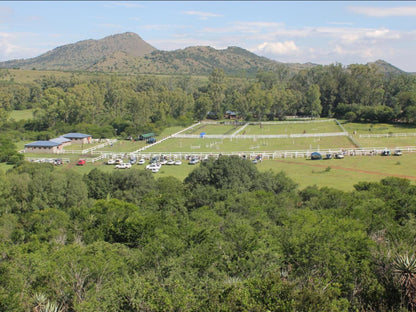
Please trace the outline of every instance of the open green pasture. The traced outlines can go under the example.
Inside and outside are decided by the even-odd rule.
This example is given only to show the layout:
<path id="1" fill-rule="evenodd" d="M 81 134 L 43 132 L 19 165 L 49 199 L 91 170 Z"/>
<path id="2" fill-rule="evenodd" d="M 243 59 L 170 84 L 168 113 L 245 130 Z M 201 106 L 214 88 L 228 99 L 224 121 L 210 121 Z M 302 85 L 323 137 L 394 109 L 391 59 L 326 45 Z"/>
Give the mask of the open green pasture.
<path id="1" fill-rule="evenodd" d="M 303 158 L 289 158 L 264 161 L 257 165 L 260 171 L 265 171 L 270 170 L 274 172 L 284 171 L 287 175 L 297 183 L 301 189 L 309 186 L 316 185 L 319 187 L 329 187 L 347 191 L 353 190 L 353 186 L 361 181 L 379 181 L 384 178 L 389 176 L 408 177 L 412 182 L 416 181 L 416 153 L 406 153 L 399 157 L 391 156 L 386 157 L 380 156 L 348 156 L 343 159 L 319 160 L 311 160 Z M 330 166 L 330 170 L 326 169 Z"/>
<path id="2" fill-rule="evenodd" d="M 393 149 L 397 147 L 412 146 L 416 146 L 416 136 L 402 137 L 393 137 L 371 138 L 360 138 L 356 136 L 354 138 L 359 142 L 362 147 L 384 147 L 388 148 Z"/>
<path id="3" fill-rule="evenodd" d="M 128 153 L 133 152 L 137 150 L 146 145 L 146 141 L 141 141 L 137 140 L 133 142 L 134 141 L 126 140 L 117 140 L 119 141 L 113 143 L 113 145 L 107 145 L 101 148 L 95 150 L 98 151 L 107 151 L 113 153 Z M 84 143 L 84 149 L 89 146 L 85 147 Z"/>
<path id="4" fill-rule="evenodd" d="M 198 135 L 203 132 L 204 132 L 208 135 L 227 134 L 231 134 L 238 130 L 239 126 L 232 125 L 214 124 L 201 124 L 199 125 L 194 127 L 183 133 L 186 134 L 198 134 Z"/>
<path id="5" fill-rule="evenodd" d="M 239 134 L 257 135 L 280 134 L 291 134 L 314 133 L 321 133 L 342 132 L 343 130 L 337 125 L 335 121 L 321 122 L 306 122 L 294 123 L 268 124 L 267 123 L 255 124 L 251 124 L 244 128 L 243 132 Z"/>
<path id="6" fill-rule="evenodd" d="M 334 137 L 304 138 L 266 139 L 219 139 L 199 138 L 195 139 L 181 138 L 173 138 L 152 146 L 145 151 L 150 152 L 159 152 L 163 153 L 174 152 L 187 152 L 191 153 L 208 152 L 226 152 L 251 151 L 268 152 L 290 150 L 303 150 L 323 148 L 345 148 L 354 147 L 348 138 L 344 137 Z"/>
<path id="7" fill-rule="evenodd" d="M 28 120 L 33 118 L 33 115 L 34 109 L 25 109 L 23 110 L 15 110 L 11 111 L 9 117 L 14 120 L 17 121 L 24 120 Z"/>
<path id="8" fill-rule="evenodd" d="M 347 131 L 351 134 L 353 134 L 355 130 L 357 136 L 361 134 L 377 134 L 400 133 L 416 133 L 416 125 L 400 124 L 394 124 L 380 123 L 376 124 L 368 123 L 356 123 L 342 122 L 342 124 Z"/>

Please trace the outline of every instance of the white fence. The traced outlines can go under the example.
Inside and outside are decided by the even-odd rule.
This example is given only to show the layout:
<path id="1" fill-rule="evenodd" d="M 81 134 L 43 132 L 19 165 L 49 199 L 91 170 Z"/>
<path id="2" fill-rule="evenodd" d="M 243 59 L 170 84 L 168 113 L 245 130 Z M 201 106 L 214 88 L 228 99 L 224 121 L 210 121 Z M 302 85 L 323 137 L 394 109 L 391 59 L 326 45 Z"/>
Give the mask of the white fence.
<path id="1" fill-rule="evenodd" d="M 271 139 L 294 138 L 311 138 L 322 137 L 345 136 L 349 136 L 348 132 L 335 132 L 331 133 L 315 133 L 293 134 L 286 134 L 254 135 L 233 135 L 235 134 L 229 135 L 204 135 L 203 138 L 220 139 Z M 187 138 L 192 139 L 201 138 L 201 136 L 196 134 L 176 134 L 172 137 L 179 138 Z"/>
<path id="2" fill-rule="evenodd" d="M 415 137 L 416 135 L 416 133 L 388 133 L 386 134 L 365 134 L 359 135 L 359 138 L 375 138 L 392 137 Z"/>
<path id="3" fill-rule="evenodd" d="M 165 152 L 167 153 L 156 152 L 148 153 L 144 152 L 124 153 L 125 154 L 106 152 L 101 152 L 102 159 L 113 158 L 134 158 L 138 159 L 142 158 L 147 159 L 151 159 L 156 156 L 162 156 L 171 159 L 188 159 L 194 156 L 196 156 L 202 159 L 207 158 L 217 158 L 221 156 L 233 156 L 246 157 L 251 159 L 261 155 L 263 159 L 295 158 L 309 158 L 313 152 L 320 152 L 324 157 L 327 153 L 331 155 L 341 153 L 346 156 L 373 156 L 380 155 L 382 152 L 390 149 L 386 147 L 369 147 L 367 148 L 320 148 L 304 150 L 269 151 L 250 151 L 228 152 L 200 152 L 196 151 L 190 152 Z M 404 147 L 397 147 L 394 149 L 399 149 L 403 152 L 416 152 L 416 146 L 406 146 Z"/>

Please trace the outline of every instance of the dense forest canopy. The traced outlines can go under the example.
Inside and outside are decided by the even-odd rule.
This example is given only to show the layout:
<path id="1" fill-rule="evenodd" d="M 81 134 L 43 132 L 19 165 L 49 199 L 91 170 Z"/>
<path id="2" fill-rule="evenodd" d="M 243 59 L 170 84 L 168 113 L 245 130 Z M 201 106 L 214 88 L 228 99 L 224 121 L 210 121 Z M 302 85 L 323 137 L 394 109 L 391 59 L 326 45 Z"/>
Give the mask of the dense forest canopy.
<path id="1" fill-rule="evenodd" d="M 415 238 L 416 188 L 404 179 L 388 178 L 376 183 L 360 182 L 351 193 L 328 188 L 309 187 L 301 190 L 283 173 L 259 172 L 250 161 L 235 157 L 223 157 L 200 164 L 183 182 L 171 177 L 155 179 L 149 172 L 136 170 L 105 173 L 96 168 L 84 176 L 70 170 L 62 171 L 50 164 L 25 163 L 6 172 L 0 172 L 0 246 L 0 311 L 47 311 L 46 307 L 54 307 L 59 311 L 363 311 L 395 311 L 414 310 L 416 301 L 414 244 Z"/>

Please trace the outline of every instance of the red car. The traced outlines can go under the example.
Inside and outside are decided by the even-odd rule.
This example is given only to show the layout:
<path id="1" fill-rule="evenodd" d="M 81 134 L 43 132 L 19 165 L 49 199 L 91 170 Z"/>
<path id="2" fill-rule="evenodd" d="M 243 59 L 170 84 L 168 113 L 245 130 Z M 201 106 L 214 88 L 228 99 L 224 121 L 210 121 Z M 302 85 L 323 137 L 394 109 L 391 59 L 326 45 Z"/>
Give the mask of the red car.
<path id="1" fill-rule="evenodd" d="M 86 163 L 87 162 L 83 159 L 82 159 L 78 160 L 78 161 L 76 165 L 81 166 L 85 165 Z"/>

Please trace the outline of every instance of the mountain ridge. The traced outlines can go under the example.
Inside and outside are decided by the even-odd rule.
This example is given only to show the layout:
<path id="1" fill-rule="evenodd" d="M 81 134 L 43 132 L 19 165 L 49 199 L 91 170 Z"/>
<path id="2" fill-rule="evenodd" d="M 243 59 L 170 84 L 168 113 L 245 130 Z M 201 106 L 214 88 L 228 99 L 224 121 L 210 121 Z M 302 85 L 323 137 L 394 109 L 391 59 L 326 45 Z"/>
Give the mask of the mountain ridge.
<path id="1" fill-rule="evenodd" d="M 280 71 L 284 70 L 291 73 L 319 65 L 308 62 L 303 64 L 297 63 L 283 63 L 263 57 L 237 46 L 232 46 L 220 50 L 207 46 L 192 46 L 172 51 L 163 51 L 157 49 L 142 39 L 138 34 L 131 32 L 126 33 L 111 35 L 98 40 L 90 39 L 83 40 L 73 43 L 60 46 L 33 58 L 0 62 L 0 68 L 14 68 L 48 70 L 111 72 L 142 74 L 198 74 L 205 75 L 210 73 L 215 68 L 222 68 L 226 74 L 237 75 L 242 73 L 251 74 L 261 71 Z M 385 74 L 399 74 L 405 72 L 381 59 L 367 64 L 375 64 L 379 70 Z"/>

